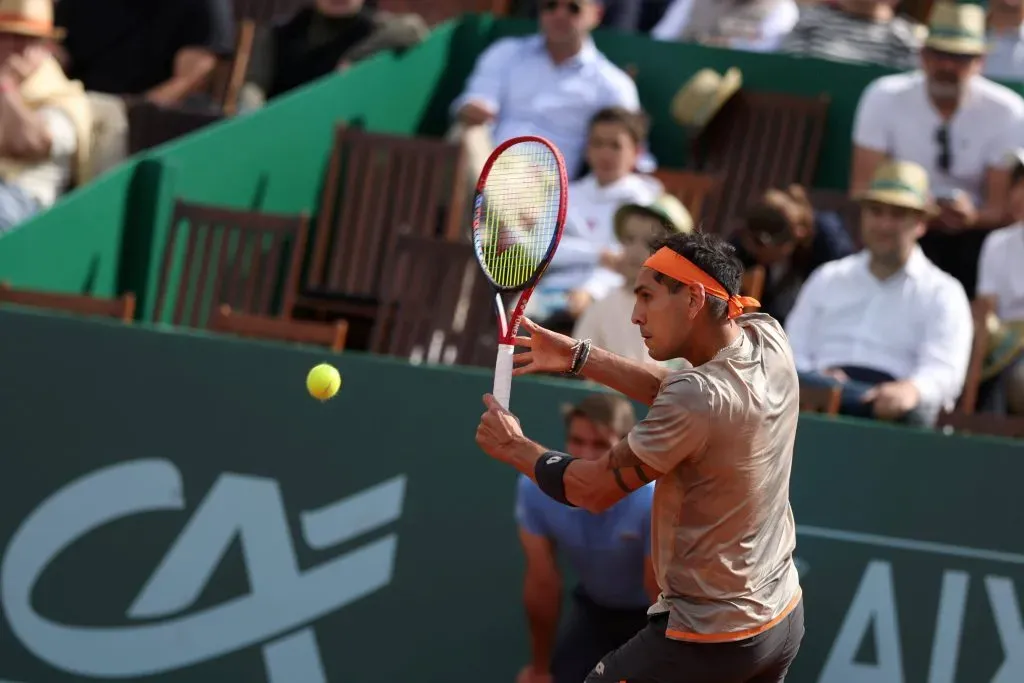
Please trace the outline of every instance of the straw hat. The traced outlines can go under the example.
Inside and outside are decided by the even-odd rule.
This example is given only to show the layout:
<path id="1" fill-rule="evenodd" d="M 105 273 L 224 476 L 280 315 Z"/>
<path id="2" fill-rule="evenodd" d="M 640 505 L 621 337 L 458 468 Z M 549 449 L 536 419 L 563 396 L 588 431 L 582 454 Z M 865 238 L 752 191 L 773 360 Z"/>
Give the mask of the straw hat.
<path id="1" fill-rule="evenodd" d="M 653 217 L 662 222 L 666 229 L 679 233 L 692 233 L 694 228 L 693 220 L 689 212 L 681 202 L 674 196 L 668 193 L 664 193 L 653 202 L 645 205 L 632 203 L 621 205 L 614 215 L 613 222 L 615 235 L 619 240 L 623 239 L 622 231 L 625 219 L 629 213 L 637 212 L 646 214 Z"/>
<path id="2" fill-rule="evenodd" d="M 945 1 L 936 4 L 931 14 L 925 47 L 943 52 L 966 55 L 983 55 L 987 52 L 986 21 L 985 9 L 975 4 L 961 4 Z"/>
<path id="3" fill-rule="evenodd" d="M 857 201 L 872 201 L 884 204 L 916 210 L 929 214 L 935 212 L 935 206 L 930 197 L 928 175 L 924 168 L 914 162 L 898 161 L 887 161 L 878 167 L 867 190 L 856 197 Z"/>
<path id="4" fill-rule="evenodd" d="M 53 22 L 53 0 L 0 0 L 0 33 L 9 33 L 34 37 L 53 39 L 61 39 L 64 34 L 64 29 L 55 28 Z"/>
<path id="5" fill-rule="evenodd" d="M 686 82 L 675 95 L 671 104 L 671 114 L 679 124 L 686 127 L 701 128 L 707 125 L 727 102 L 742 87 L 742 74 L 738 68 L 729 68 L 723 76 L 710 68 L 701 69 Z"/>

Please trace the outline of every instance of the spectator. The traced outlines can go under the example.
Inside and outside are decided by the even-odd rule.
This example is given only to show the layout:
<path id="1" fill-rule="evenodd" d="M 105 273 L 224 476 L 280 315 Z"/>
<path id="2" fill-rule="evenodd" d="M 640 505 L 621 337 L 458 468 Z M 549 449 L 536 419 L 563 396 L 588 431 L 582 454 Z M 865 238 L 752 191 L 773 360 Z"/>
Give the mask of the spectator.
<path id="1" fill-rule="evenodd" d="M 934 9 L 922 57 L 923 71 L 885 76 L 870 84 L 863 94 L 855 114 L 852 189 L 855 193 L 863 191 L 876 168 L 886 157 L 916 162 L 926 169 L 941 210 L 930 222 L 930 233 L 920 244 L 930 259 L 962 282 L 970 295 L 973 291 L 979 251 L 986 231 L 1007 224 L 1006 201 L 1009 177 L 1005 164 L 1007 153 L 1018 146 L 1024 133 L 1024 100 L 1016 93 L 980 75 L 986 46 L 984 11 L 976 5 L 940 3 Z"/>
<path id="2" fill-rule="evenodd" d="M 738 256 L 746 269 L 758 265 L 765 268 L 766 274 L 764 290 L 759 297 L 762 312 L 770 314 L 780 322 L 784 322 L 804 282 L 812 272 L 825 263 L 848 256 L 854 252 L 853 242 L 840 217 L 833 212 L 815 211 L 802 187 L 795 185 L 785 190 L 770 189 L 747 213 L 743 227 L 733 242 Z"/>
<path id="3" fill-rule="evenodd" d="M 988 0 L 988 13 L 989 49 L 984 66 L 984 73 L 989 78 L 1015 82 L 1024 81 L 1024 0 Z"/>
<path id="4" fill-rule="evenodd" d="M 61 0 L 56 9 L 56 23 L 67 31 L 67 37 L 59 56 L 70 77 L 81 80 L 89 94 L 89 100 L 97 125 L 97 142 L 94 163 L 97 173 L 112 167 L 128 156 L 127 99 L 141 98 L 162 106 L 180 105 L 193 97 L 207 104 L 202 94 L 208 87 L 219 57 L 233 52 L 233 30 L 228 0 L 146 0 L 142 2 L 126 2 L 122 0 Z"/>
<path id="5" fill-rule="evenodd" d="M 916 243 L 925 232 L 927 216 L 936 210 L 929 197 L 927 173 L 920 165 L 907 162 L 887 162 L 880 166 L 867 190 L 859 196 L 863 206 L 861 232 L 865 248 L 862 252 L 825 264 L 811 275 L 798 297 L 785 325 L 802 383 L 842 386 L 842 413 L 921 425 L 933 425 L 941 409 L 951 409 L 962 389 L 971 350 L 973 331 L 972 311 L 962 286 L 928 260 Z"/>
<path id="6" fill-rule="evenodd" d="M 615 262 L 616 269 L 621 275 L 622 284 L 586 309 L 573 329 L 572 336 L 578 339 L 589 338 L 597 346 L 625 357 L 640 361 L 653 362 L 638 328 L 631 321 L 635 297 L 633 293 L 634 281 L 644 262 L 651 255 L 651 244 L 656 240 L 679 232 L 688 233 L 693 231 L 692 217 L 673 195 L 664 194 L 652 203 L 646 204 L 630 203 L 619 208 L 614 217 L 615 235 L 622 246 L 621 255 Z"/>
<path id="7" fill-rule="evenodd" d="M 780 51 L 805 56 L 847 62 L 877 64 L 906 71 L 915 68 L 918 62 L 918 51 L 920 47 L 919 26 L 894 14 L 900 0 L 839 0 L 833 4 L 818 4 L 802 7 L 799 20 L 791 33 L 783 40 Z"/>
<path id="8" fill-rule="evenodd" d="M 530 300 L 527 314 L 554 329 L 569 331 L 585 308 L 621 284 L 621 275 L 600 266 L 610 264 L 619 248 L 612 225 L 616 209 L 628 202 L 650 203 L 665 190 L 653 177 L 632 172 L 640 155 L 640 146 L 647 134 L 647 122 L 642 115 L 620 107 L 609 107 L 596 113 L 591 121 L 587 139 L 586 159 L 592 171 L 569 186 L 569 207 L 562 239 L 547 271 Z"/>
<path id="9" fill-rule="evenodd" d="M 622 31 L 634 32 L 638 30 L 644 8 L 645 0 L 603 0 L 603 13 L 600 24 L 601 28 L 616 29 Z M 513 15 L 537 19 L 541 5 L 542 6 L 551 0 L 519 0 L 514 6 Z"/>
<path id="10" fill-rule="evenodd" d="M 564 155 L 570 179 L 580 174 L 587 139 L 586 126 L 595 113 L 605 107 L 619 106 L 635 112 L 640 109 L 636 86 L 628 75 L 609 61 L 594 45 L 589 33 L 599 24 L 602 13 L 601 0 L 551 0 L 544 3 L 540 17 L 540 35 L 502 39 L 489 47 L 478 59 L 463 94 L 453 102 L 451 109 L 458 122 L 451 135 L 466 139 L 470 160 L 469 176 L 475 181 L 494 145 L 518 135 L 532 134 L 548 137 Z"/>
<path id="11" fill-rule="evenodd" d="M 381 51 L 412 47 L 422 41 L 430 31 L 425 23 L 417 14 L 394 14 L 366 6 L 363 0 L 316 0 L 312 6 L 304 8 L 286 24 L 275 29 L 269 48 L 272 52 L 272 71 L 268 97 L 272 98 L 338 70 Z"/>
<path id="12" fill-rule="evenodd" d="M 1009 206 L 1015 222 L 1012 226 L 993 231 L 985 241 L 981 254 L 978 273 L 978 295 L 992 297 L 996 303 L 995 312 L 1002 332 L 1001 339 L 996 339 L 983 372 L 983 378 L 987 380 L 982 393 L 984 407 L 995 412 L 1024 415 L 1024 294 L 1024 149 L 1014 155 Z"/>
<path id="13" fill-rule="evenodd" d="M 799 16 L 799 10 L 794 0 L 674 0 L 659 23 L 652 29 L 652 35 L 655 39 L 670 41 L 694 42 L 756 52 L 771 52 L 777 50 L 782 39 L 794 28 Z"/>
<path id="14" fill-rule="evenodd" d="M 87 99 L 81 84 L 68 79 L 49 49 L 50 41 L 60 38 L 61 32 L 54 28 L 52 3 L 48 0 L 9 0 L 2 5 L 0 16 L 0 233 L 6 232 L 43 209 L 50 207 L 71 182 L 84 182 L 88 176 L 92 121 Z"/>
<path id="15" fill-rule="evenodd" d="M 581 683 L 604 655 L 629 640 L 647 622 L 647 609 L 659 594 L 650 555 L 651 506 L 654 483 L 643 486 L 603 513 L 593 514 L 557 503 L 542 492 L 529 478 L 521 476 L 518 483 L 515 514 L 526 562 L 523 596 L 529 623 L 532 663 L 520 672 L 516 683 Z M 621 395 L 604 393 L 589 395 L 566 412 L 567 453 L 576 458 L 592 460 L 602 457 L 631 430 L 636 421 L 632 404 Z M 558 553 L 562 553 L 578 578 L 569 613 L 563 621 L 561 613 L 564 580 L 558 565 Z"/>

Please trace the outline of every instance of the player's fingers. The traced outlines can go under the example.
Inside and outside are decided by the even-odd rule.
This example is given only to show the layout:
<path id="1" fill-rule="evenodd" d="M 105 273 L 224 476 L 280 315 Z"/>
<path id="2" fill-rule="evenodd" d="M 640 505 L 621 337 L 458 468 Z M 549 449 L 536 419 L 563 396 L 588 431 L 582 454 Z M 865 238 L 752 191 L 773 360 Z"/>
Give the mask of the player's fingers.
<path id="1" fill-rule="evenodd" d="M 539 329 L 538 325 L 530 319 L 524 316 L 521 320 L 521 326 L 531 333 Z"/>
<path id="2" fill-rule="evenodd" d="M 529 351 L 526 351 L 513 354 L 513 365 L 522 365 L 528 363 L 532 363 L 534 353 Z"/>
<path id="3" fill-rule="evenodd" d="M 514 346 L 532 347 L 532 337 L 517 336 L 514 340 Z"/>

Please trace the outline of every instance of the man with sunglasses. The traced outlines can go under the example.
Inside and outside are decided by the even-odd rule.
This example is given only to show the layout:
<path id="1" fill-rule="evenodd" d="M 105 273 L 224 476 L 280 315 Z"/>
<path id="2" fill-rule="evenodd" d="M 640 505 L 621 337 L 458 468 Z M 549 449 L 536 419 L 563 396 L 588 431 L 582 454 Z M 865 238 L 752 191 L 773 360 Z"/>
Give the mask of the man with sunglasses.
<path id="1" fill-rule="evenodd" d="M 973 295 L 980 245 L 989 230 L 1008 224 L 1006 200 L 1010 174 L 1004 163 L 1008 153 L 1021 144 L 1024 133 L 1024 101 L 1019 94 L 982 76 L 986 45 L 985 11 L 977 5 L 942 2 L 935 5 L 921 58 L 922 70 L 882 77 L 866 88 L 858 106 L 854 127 L 854 156 L 850 187 L 855 194 L 864 191 L 877 167 L 887 158 L 912 161 L 925 168 L 939 205 L 939 212 L 929 223 L 929 232 L 920 244 L 931 260 L 963 283 L 969 295 Z"/>
<path id="2" fill-rule="evenodd" d="M 596 112 L 607 107 L 620 107 L 637 112 L 640 108 L 636 86 L 630 76 L 611 62 L 596 48 L 590 35 L 602 18 L 603 0 L 541 0 L 540 35 L 500 39 L 479 57 L 462 95 L 453 102 L 451 110 L 458 122 L 452 136 L 464 139 L 469 157 L 469 175 L 475 180 L 494 145 L 518 135 L 541 135 L 551 140 L 562 151 L 570 177 L 576 177 L 581 169 L 589 122 Z"/>

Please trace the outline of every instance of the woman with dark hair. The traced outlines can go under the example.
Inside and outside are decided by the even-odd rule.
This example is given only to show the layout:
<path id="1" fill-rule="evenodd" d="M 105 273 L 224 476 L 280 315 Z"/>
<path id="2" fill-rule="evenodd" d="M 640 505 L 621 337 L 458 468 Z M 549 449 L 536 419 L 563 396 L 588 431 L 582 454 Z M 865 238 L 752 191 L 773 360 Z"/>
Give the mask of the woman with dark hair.
<path id="1" fill-rule="evenodd" d="M 733 241 L 737 254 L 746 269 L 759 265 L 765 268 L 766 273 L 764 290 L 759 297 L 764 311 L 783 323 L 805 279 L 820 265 L 852 254 L 855 250 L 853 241 L 837 213 L 814 210 L 802 187 L 794 185 L 785 190 L 770 189 L 746 213 L 743 226 Z"/>

